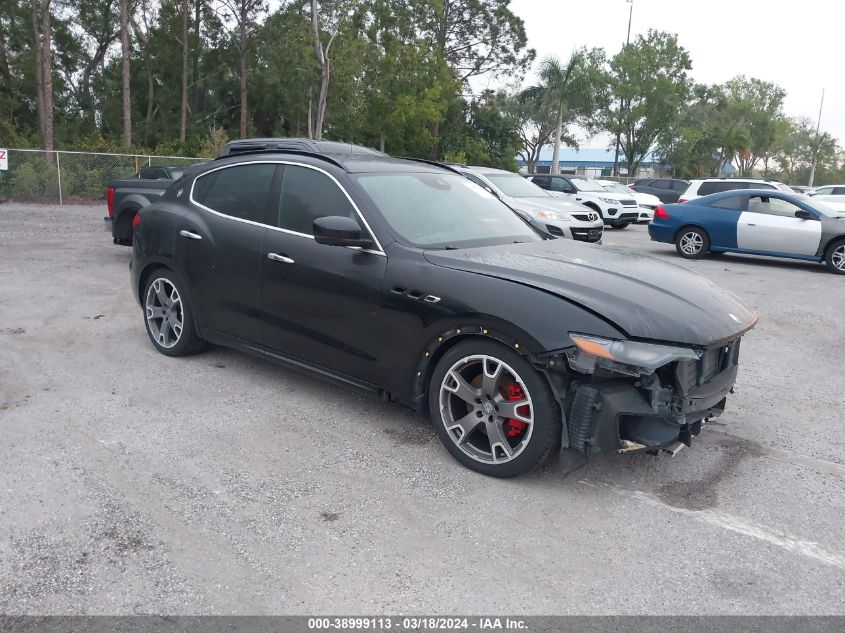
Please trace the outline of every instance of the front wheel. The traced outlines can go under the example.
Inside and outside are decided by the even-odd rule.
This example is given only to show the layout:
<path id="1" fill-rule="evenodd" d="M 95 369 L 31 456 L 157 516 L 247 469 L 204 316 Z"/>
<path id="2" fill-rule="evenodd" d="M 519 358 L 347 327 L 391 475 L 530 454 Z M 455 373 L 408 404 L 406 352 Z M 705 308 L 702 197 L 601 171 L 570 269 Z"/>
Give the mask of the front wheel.
<path id="1" fill-rule="evenodd" d="M 836 274 L 845 274 L 845 240 L 840 240 L 831 245 L 831 246 L 828 250 L 825 260 L 830 271 Z"/>
<path id="2" fill-rule="evenodd" d="M 204 342 L 199 337 L 195 329 L 190 305 L 182 281 L 172 270 L 161 268 L 152 273 L 147 280 L 143 294 L 145 325 L 149 337 L 158 351 L 169 356 L 184 356 L 199 352 L 204 346 Z"/>
<path id="3" fill-rule="evenodd" d="M 709 237 L 703 230 L 696 227 L 687 227 L 678 232 L 675 242 L 677 253 L 685 258 L 692 259 L 700 259 L 706 257 L 709 252 Z"/>
<path id="4" fill-rule="evenodd" d="M 434 370 L 429 389 L 429 406 L 438 436 L 452 456 L 470 469 L 494 477 L 511 477 L 525 473 L 546 462 L 560 444 L 561 422 L 556 401 L 544 379 L 521 355 L 501 344 L 484 340 L 470 340 L 459 344 L 444 354 Z"/>

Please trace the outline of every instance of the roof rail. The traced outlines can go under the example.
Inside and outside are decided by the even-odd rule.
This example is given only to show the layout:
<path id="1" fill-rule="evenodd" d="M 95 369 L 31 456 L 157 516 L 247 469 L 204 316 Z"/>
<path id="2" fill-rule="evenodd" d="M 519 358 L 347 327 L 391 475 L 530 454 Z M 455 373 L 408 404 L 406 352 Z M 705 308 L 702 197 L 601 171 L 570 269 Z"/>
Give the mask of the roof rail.
<path id="1" fill-rule="evenodd" d="M 410 157 L 399 157 L 403 160 L 418 162 L 434 166 L 440 167 L 458 174 L 463 175 L 461 172 L 454 167 L 450 165 L 437 161 L 426 159 Z"/>
<path id="2" fill-rule="evenodd" d="M 346 167 L 339 161 L 329 155 L 297 149 L 290 149 L 270 148 L 264 147 L 234 152 L 231 154 L 219 156 L 213 160 L 220 160 L 233 159 L 241 156 L 245 156 L 267 154 L 290 154 L 304 156 L 322 160 L 332 164 L 346 171 Z"/>

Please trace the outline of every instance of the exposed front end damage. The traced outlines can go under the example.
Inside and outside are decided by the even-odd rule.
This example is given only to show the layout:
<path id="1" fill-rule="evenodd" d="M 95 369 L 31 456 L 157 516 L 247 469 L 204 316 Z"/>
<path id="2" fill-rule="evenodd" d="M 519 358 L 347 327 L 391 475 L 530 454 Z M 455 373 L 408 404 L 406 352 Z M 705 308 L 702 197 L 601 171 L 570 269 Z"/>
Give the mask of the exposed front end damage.
<path id="1" fill-rule="evenodd" d="M 578 346 L 546 355 L 540 360 L 547 376 L 557 392 L 565 416 L 564 447 L 591 454 L 607 451 L 668 451 L 674 453 L 684 445 L 689 446 L 705 422 L 722 414 L 728 394 L 732 393 L 737 374 L 740 343 L 738 339 L 703 349 L 651 346 L 669 352 L 654 354 L 639 366 L 597 357 L 591 348 Z"/>

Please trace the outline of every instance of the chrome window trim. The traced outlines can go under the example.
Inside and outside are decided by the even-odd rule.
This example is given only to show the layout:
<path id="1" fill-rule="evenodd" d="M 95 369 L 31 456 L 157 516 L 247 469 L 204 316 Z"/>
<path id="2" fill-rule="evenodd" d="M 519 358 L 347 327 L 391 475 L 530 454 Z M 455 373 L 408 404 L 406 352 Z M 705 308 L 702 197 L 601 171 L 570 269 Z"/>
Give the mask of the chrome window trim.
<path id="1" fill-rule="evenodd" d="M 256 164 L 292 165 L 314 170 L 327 176 L 342 192 L 352 206 L 360 220 L 375 242 L 377 249 L 370 249 L 354 248 L 356 250 L 386 257 L 385 253 L 377 237 L 355 202 L 339 181 L 330 173 L 318 167 L 301 162 L 284 160 L 261 160 L 257 161 L 246 161 L 224 165 L 204 172 L 193 179 L 189 195 L 189 201 L 193 204 L 208 212 L 227 219 L 313 240 L 315 236 L 233 216 L 217 211 L 198 202 L 192 197 L 196 181 L 214 172 L 233 167 Z"/>

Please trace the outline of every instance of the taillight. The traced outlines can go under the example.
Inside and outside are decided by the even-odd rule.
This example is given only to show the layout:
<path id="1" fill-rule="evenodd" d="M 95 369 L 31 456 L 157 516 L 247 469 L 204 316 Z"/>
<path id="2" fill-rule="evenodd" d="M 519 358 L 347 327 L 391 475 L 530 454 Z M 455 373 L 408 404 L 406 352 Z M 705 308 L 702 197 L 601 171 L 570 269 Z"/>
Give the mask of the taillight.
<path id="1" fill-rule="evenodd" d="M 688 201 L 688 200 L 683 198 L 679 198 L 678 203 L 684 203 Z"/>
<path id="2" fill-rule="evenodd" d="M 113 218 L 114 212 L 114 196 L 115 190 L 110 186 L 107 190 L 107 202 L 108 214 L 110 218 Z"/>
<path id="3" fill-rule="evenodd" d="M 655 219 L 661 218 L 665 219 L 670 217 L 663 206 L 664 205 L 659 205 L 655 208 L 654 215 Z"/>
<path id="4" fill-rule="evenodd" d="M 133 216 L 132 223 L 133 230 L 137 228 L 140 224 L 141 218 L 139 213 L 137 213 Z"/>

